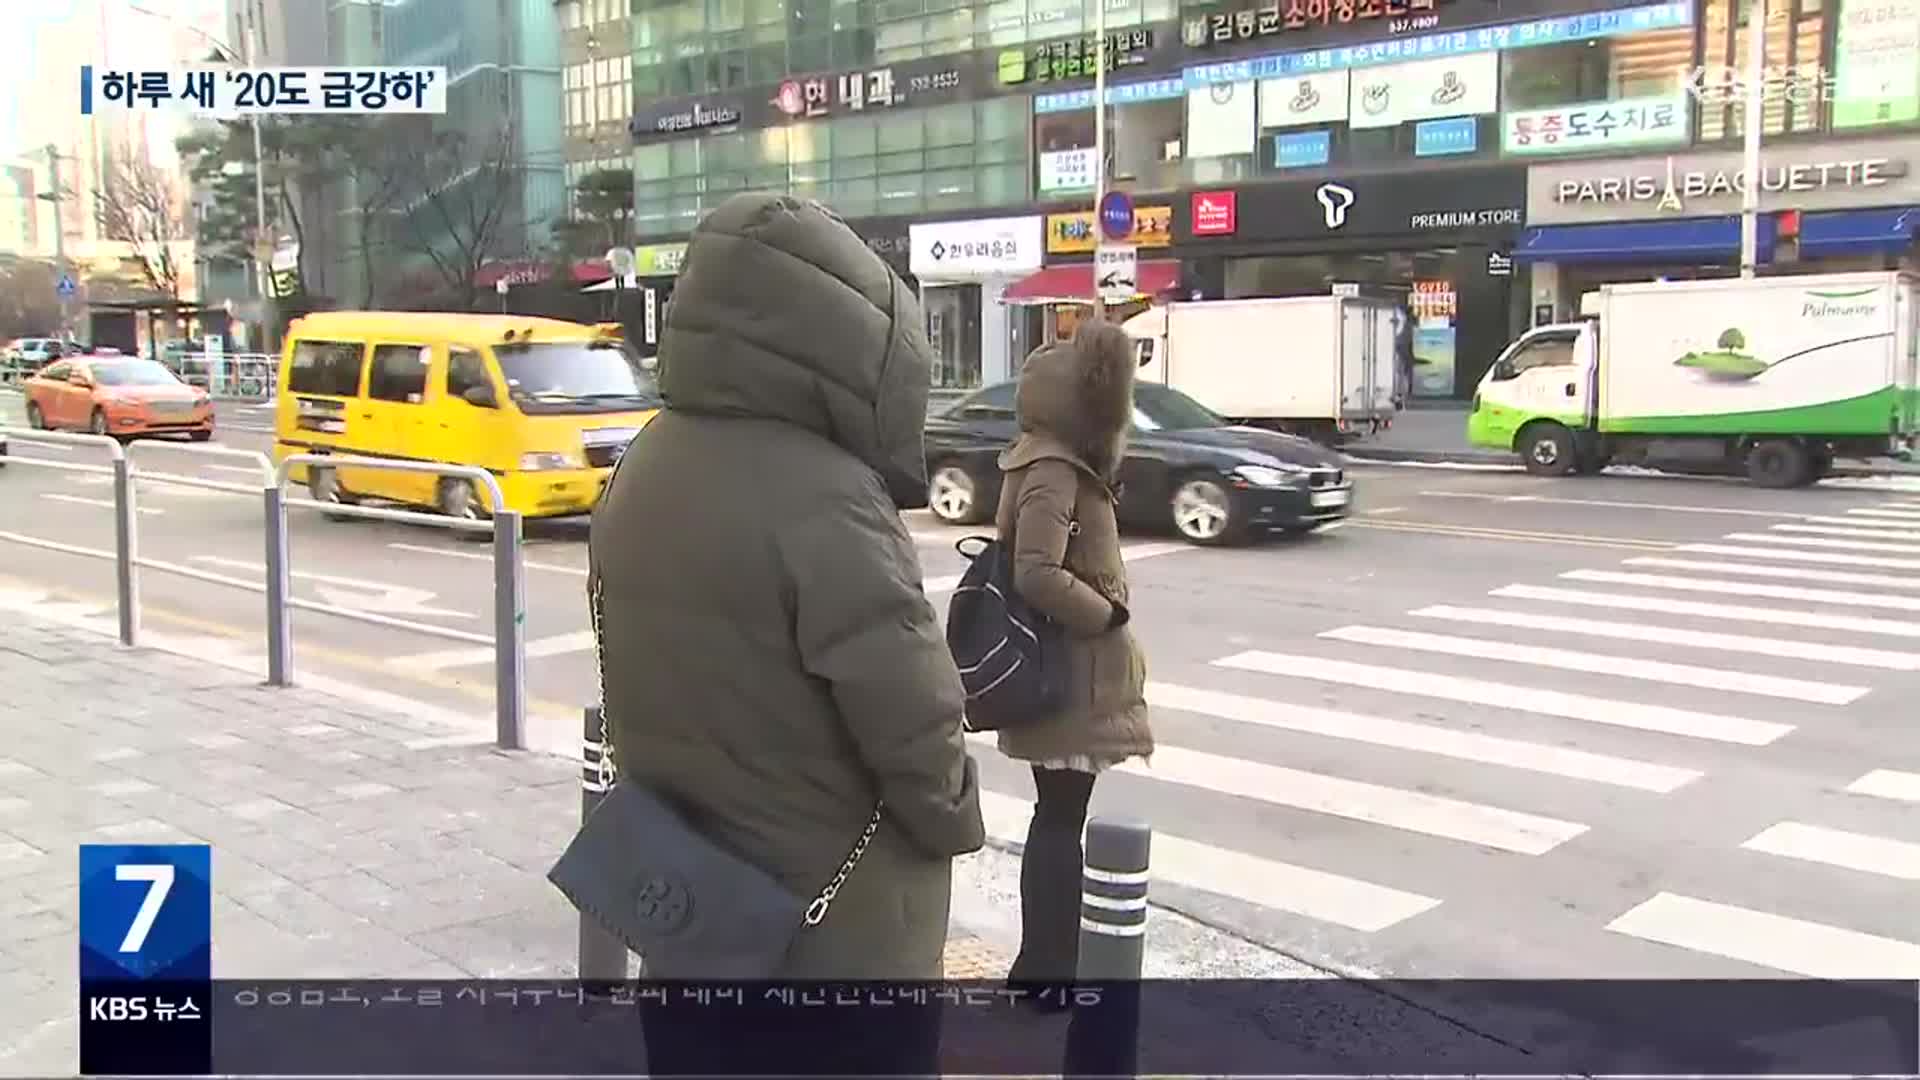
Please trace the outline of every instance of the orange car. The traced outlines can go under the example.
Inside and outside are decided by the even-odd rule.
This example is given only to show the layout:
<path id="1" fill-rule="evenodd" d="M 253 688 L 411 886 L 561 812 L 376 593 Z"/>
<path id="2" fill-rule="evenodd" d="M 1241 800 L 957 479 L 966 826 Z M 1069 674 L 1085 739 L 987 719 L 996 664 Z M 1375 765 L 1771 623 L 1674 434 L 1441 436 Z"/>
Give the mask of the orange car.
<path id="1" fill-rule="evenodd" d="M 154 434 L 187 433 L 195 442 L 211 439 L 214 427 L 214 409 L 207 393 L 182 381 L 172 370 L 155 361 L 134 357 L 86 355 L 64 359 L 48 365 L 23 383 L 29 427 L 48 429 L 72 429 L 119 437 Z"/>

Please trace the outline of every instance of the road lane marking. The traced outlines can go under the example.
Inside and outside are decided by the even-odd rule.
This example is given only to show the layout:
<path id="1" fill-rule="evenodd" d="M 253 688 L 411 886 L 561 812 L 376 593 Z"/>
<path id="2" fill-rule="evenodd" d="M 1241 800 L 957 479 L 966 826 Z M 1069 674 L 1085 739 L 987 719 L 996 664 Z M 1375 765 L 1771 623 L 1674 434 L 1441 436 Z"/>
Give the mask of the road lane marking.
<path id="1" fill-rule="evenodd" d="M 290 578 L 313 583 L 328 603 L 341 607 L 376 613 L 433 616 L 445 618 L 473 619 L 477 616 L 471 612 L 436 607 L 426 603 L 437 595 L 431 590 L 314 572 L 290 570 Z M 192 556 L 194 561 L 265 575 L 263 563 L 209 555 Z"/>
<path id="2" fill-rule="evenodd" d="M 1515 496 L 1484 492 L 1420 491 L 1418 495 L 1426 497 L 1472 499 L 1507 502 L 1536 502 L 1545 504 L 1580 505 L 1620 509 L 1765 517 L 1779 519 L 1795 519 L 1805 517 L 1799 513 L 1738 508 L 1689 505 L 1657 504 L 1632 501 L 1603 500 L 1529 495 Z"/>
<path id="3" fill-rule="evenodd" d="M 1769 527 L 1774 531 L 1787 533 L 1842 537 L 1865 540 L 1911 540 L 1920 542 L 1920 536 L 1910 531 L 1842 527 L 1817 525 L 1781 524 Z"/>
<path id="4" fill-rule="evenodd" d="M 1552 603 L 1704 617 L 1726 621 L 1745 621 L 1801 627 L 1813 627 L 1901 637 L 1920 638 L 1920 623 L 1785 609 L 1678 600 L 1661 597 L 1634 596 L 1535 586 L 1514 585 L 1491 591 L 1488 595 L 1505 598 L 1535 600 Z"/>
<path id="5" fill-rule="evenodd" d="M 1153 875 L 1156 880 L 1363 932 L 1378 932 L 1441 905 L 1438 899 L 1195 841 L 1156 829 L 1153 839 Z M 1032 809 L 1027 800 L 983 789 L 979 794 L 988 834 L 1002 845 L 1023 843 Z"/>
<path id="6" fill-rule="evenodd" d="M 1403 506 L 1390 506 L 1363 510 L 1362 512 L 1369 515 L 1382 516 L 1395 514 L 1403 512 L 1406 508 Z"/>
<path id="7" fill-rule="evenodd" d="M 497 652 L 491 647 L 477 648 L 447 650 L 397 657 L 386 662 L 393 667 L 437 671 L 460 667 L 494 663 Z M 528 660 L 593 650 L 595 642 L 591 630 L 582 630 L 529 641 L 525 644 L 525 655 Z"/>
<path id="8" fill-rule="evenodd" d="M 1807 548 L 1880 552 L 1893 554 L 1920 555 L 1920 545 L 1870 542 L 1862 540 L 1847 540 L 1759 533 L 1733 533 L 1722 538 L 1749 543 L 1760 543 L 1798 546 Z"/>
<path id="9" fill-rule="evenodd" d="M 1820 979 L 1920 979 L 1920 945 L 1819 923 L 1662 891 L 1611 922 L 1608 931 Z"/>
<path id="10" fill-rule="evenodd" d="M 1847 510 L 1847 514 L 1875 517 L 1884 517 L 1890 519 L 1904 521 L 1920 521 L 1920 509 L 1907 509 L 1894 505 L 1886 506 L 1851 508 Z"/>
<path id="11" fill-rule="evenodd" d="M 1894 596 L 1838 590 L 1818 589 L 1754 582 L 1728 581 L 1598 570 L 1575 570 L 1562 573 L 1559 577 L 1566 580 L 1672 590 L 1799 601 L 1817 604 L 1881 608 L 1905 611 L 1920 611 L 1920 597 Z"/>
<path id="12" fill-rule="evenodd" d="M 1886 769 L 1877 769 L 1864 774 L 1846 788 L 1847 792 L 1897 800 L 1920 803 L 1920 773 Z"/>
<path id="13" fill-rule="evenodd" d="M 73 453 L 76 449 L 75 445 L 43 441 L 31 438 L 18 436 L 7 436 L 13 446 L 27 446 L 39 450 L 43 450 L 66 454 Z"/>
<path id="14" fill-rule="evenodd" d="M 1540 630 L 1624 640 L 1730 651 L 1748 655 L 1763 655 L 1799 660 L 1820 661 L 1891 670 L 1920 671 L 1920 654 L 1805 642 L 1797 640 L 1690 630 L 1655 624 L 1593 620 L 1570 617 L 1446 605 L 1436 605 L 1411 611 L 1409 615 L 1476 624 Z"/>
<path id="15" fill-rule="evenodd" d="M 1359 528 L 1420 533 L 1478 539 L 1600 547 L 1615 549 L 1664 551 L 1672 549 L 1673 543 L 1633 538 L 1613 538 L 1561 533 L 1539 533 L 1427 522 L 1407 521 L 1402 519 L 1374 520 L 1349 519 L 1346 524 Z"/>
<path id="16" fill-rule="evenodd" d="M 386 545 L 391 549 L 491 563 L 495 560 L 493 554 L 464 551 L 458 551 L 430 546 L 398 542 L 391 542 Z M 526 569 L 585 577 L 589 575 L 587 569 L 522 559 Z"/>
<path id="17" fill-rule="evenodd" d="M 1250 651 L 1213 661 L 1214 666 L 1347 685 L 1521 711 L 1609 725 L 1745 745 L 1768 745 L 1793 731 L 1793 726 L 1720 715 L 1419 671 L 1348 662 L 1313 656 Z"/>
<path id="18" fill-rule="evenodd" d="M 59 493 L 42 493 L 41 497 L 45 499 L 111 510 L 116 509 L 116 503 L 112 500 L 105 500 Z M 152 515 L 165 514 L 162 508 L 140 506 L 136 501 L 135 508 L 137 513 Z"/>
<path id="19" fill-rule="evenodd" d="M 1121 554 L 1123 561 L 1129 564 L 1146 559 L 1179 552 L 1193 550 L 1193 546 L 1183 543 L 1170 542 L 1166 543 L 1146 543 L 1122 547 Z M 955 574 L 924 578 L 923 591 L 929 596 L 952 591 L 960 582 L 962 575 Z"/>
<path id="20" fill-rule="evenodd" d="M 1920 881 L 1920 844 L 1871 835 L 1788 821 L 1771 826 L 1740 845 L 1744 849 L 1912 881 Z"/>
<path id="21" fill-rule="evenodd" d="M 1916 577 L 1817 570 L 1798 567 L 1784 567 L 1724 561 L 1677 559 L 1654 556 L 1627 558 L 1623 564 L 1628 565 L 1737 574 L 1780 579 L 1869 586 L 1897 589 L 1920 589 L 1920 577 Z"/>
<path id="22" fill-rule="evenodd" d="M 1804 551 L 1732 545 L 1702 543 L 1681 545 L 1673 550 L 1686 553 L 1734 555 L 1782 561 L 1837 565 L 1920 570 L 1920 558 L 1909 559 L 1815 551 Z"/>
<path id="23" fill-rule="evenodd" d="M 1846 526 L 1850 529 L 1860 527 L 1891 530 L 1895 536 L 1920 538 L 1920 519 L 1888 519 L 1857 516 L 1857 512 L 1850 511 L 1854 516 L 1807 516 L 1801 519 L 1805 524 Z M 1851 530 L 1843 535 L 1854 535 Z"/>
<path id="24" fill-rule="evenodd" d="M 262 477 L 263 473 L 258 466 L 245 466 L 220 463 L 203 463 L 202 467 L 210 470 L 240 474 L 243 474 L 256 479 Z"/>
<path id="25" fill-rule="evenodd" d="M 1704 775 L 1698 771 L 1436 726 L 1280 702 L 1261 698 L 1150 681 L 1146 697 L 1151 706 L 1191 712 L 1277 730 L 1296 732 L 1660 793 L 1671 792 Z"/>
<path id="26" fill-rule="evenodd" d="M 1741 671 L 1703 667 L 1554 648 L 1356 625 L 1323 632 L 1318 637 L 1341 641 L 1597 674 L 1824 704 L 1846 705 L 1867 694 L 1870 688 L 1755 674 Z"/>

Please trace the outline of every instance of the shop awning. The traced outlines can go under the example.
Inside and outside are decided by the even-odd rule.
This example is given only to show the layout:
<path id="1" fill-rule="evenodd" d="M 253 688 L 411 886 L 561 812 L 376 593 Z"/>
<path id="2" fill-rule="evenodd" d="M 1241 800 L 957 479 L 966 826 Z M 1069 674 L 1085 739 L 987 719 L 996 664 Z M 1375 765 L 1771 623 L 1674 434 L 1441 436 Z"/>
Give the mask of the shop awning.
<path id="1" fill-rule="evenodd" d="M 1803 214 L 1798 238 L 1802 255 L 1833 255 L 1905 250 L 1912 245 L 1916 228 L 1920 228 L 1920 207 L 1909 206 L 1877 209 Z"/>
<path id="2" fill-rule="evenodd" d="M 1004 293 L 1002 302 L 1012 304 L 1091 303 L 1094 297 L 1093 267 L 1090 262 L 1047 267 L 1011 285 Z M 1176 287 L 1180 280 L 1180 263 L 1176 260 L 1144 260 L 1137 263 L 1137 295 L 1154 296 Z"/>
<path id="3" fill-rule="evenodd" d="M 1577 263 L 1584 262 L 1654 262 L 1691 259 L 1713 259 L 1740 253 L 1741 223 L 1739 216 L 1538 227 L 1526 229 L 1511 255 L 1517 260 Z M 1763 215 L 1758 222 L 1758 254 L 1763 262 L 1771 257 L 1775 236 L 1773 219 Z"/>

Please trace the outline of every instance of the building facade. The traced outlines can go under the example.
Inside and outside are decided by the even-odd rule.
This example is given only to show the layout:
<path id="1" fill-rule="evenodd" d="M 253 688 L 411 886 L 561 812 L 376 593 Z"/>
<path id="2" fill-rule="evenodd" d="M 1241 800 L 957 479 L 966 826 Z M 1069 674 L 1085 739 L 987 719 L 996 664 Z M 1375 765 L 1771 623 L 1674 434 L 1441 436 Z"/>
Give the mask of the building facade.
<path id="1" fill-rule="evenodd" d="M 1582 289 L 1608 279 L 1737 272 L 1741 72 L 1752 0 L 1227 0 L 1104 0 L 1108 22 L 1107 177 L 1136 198 L 1143 291 L 1184 298 L 1304 295 L 1338 289 L 1399 298 L 1416 318 L 1417 396 L 1465 398 L 1503 342 L 1537 318 L 1566 315 Z M 631 47 L 634 226 L 658 301 L 670 292 L 675 250 L 705 211 L 740 189 L 781 189 L 833 205 L 922 292 L 943 385 L 968 387 L 1008 376 L 1027 349 L 1069 329 L 1091 287 L 1094 130 L 1092 4 L 1083 0 L 678 0 L 636 0 L 624 14 Z M 1920 0 L 1767 0 L 1763 245 L 1769 271 L 1899 263 L 1912 255 L 1910 153 L 1920 129 Z M 1670 169 L 1682 201 L 1661 200 Z"/>

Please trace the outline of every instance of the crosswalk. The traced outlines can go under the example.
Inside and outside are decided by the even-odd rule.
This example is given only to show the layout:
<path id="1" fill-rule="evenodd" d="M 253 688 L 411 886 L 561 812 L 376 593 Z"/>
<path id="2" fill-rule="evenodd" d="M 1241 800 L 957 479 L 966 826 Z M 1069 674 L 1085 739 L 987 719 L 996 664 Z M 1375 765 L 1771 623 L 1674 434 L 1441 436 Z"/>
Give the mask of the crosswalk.
<path id="1" fill-rule="evenodd" d="M 1439 941 L 1467 951 L 1420 954 L 1454 974 L 1529 974 L 1489 969 L 1461 927 L 1479 919 L 1482 941 L 1526 939 L 1530 903 L 1543 909 L 1541 951 L 1562 947 L 1568 920 L 1554 894 L 1582 890 L 1602 899 L 1580 917 L 1591 947 L 1637 942 L 1616 976 L 1792 974 L 1820 978 L 1920 978 L 1920 918 L 1912 890 L 1920 870 L 1920 755 L 1897 702 L 1919 691 L 1920 563 L 1920 499 L 1898 499 L 1593 566 L 1491 588 L 1484 599 L 1416 607 L 1392 618 L 1330 627 L 1306 641 L 1250 642 L 1148 684 L 1159 749 L 1103 782 L 1098 808 L 1153 818 L 1155 883 L 1250 906 L 1276 938 L 1311 945 L 1337 937 L 1386 962 Z M 1011 769 L 984 769 L 988 832 L 1002 842 L 1022 841 L 1030 809 Z M 976 753 L 991 758 L 991 737 L 975 735 Z"/>

